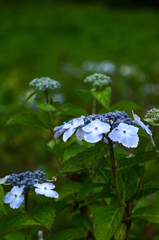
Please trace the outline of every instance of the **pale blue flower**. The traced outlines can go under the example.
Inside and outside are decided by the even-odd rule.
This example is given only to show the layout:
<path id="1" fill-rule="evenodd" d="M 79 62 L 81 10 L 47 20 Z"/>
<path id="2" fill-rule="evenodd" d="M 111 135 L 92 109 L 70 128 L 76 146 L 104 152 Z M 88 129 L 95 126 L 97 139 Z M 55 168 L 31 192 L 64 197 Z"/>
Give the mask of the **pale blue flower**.
<path id="1" fill-rule="evenodd" d="M 63 134 L 63 141 L 66 142 L 72 135 L 76 130 L 79 127 L 84 126 L 84 120 L 82 120 L 86 117 L 82 116 L 80 118 L 76 118 L 70 121 L 69 122 L 62 125 L 58 127 L 55 127 L 54 132 L 55 130 L 55 136 L 54 134 L 55 138 L 56 138 Z"/>
<path id="2" fill-rule="evenodd" d="M 131 125 L 125 124 L 126 123 L 121 123 L 117 126 L 119 127 L 114 128 L 110 134 L 108 135 L 110 139 L 114 141 L 115 142 L 121 143 L 124 146 L 130 148 L 134 148 L 138 146 L 139 138 L 137 134 L 138 130 L 139 130 L 138 128 Z"/>
<path id="3" fill-rule="evenodd" d="M 8 178 L 9 177 L 11 176 L 9 175 L 7 176 L 3 177 L 5 178 L 0 178 L 0 184 L 5 184 L 5 186 Z"/>
<path id="4" fill-rule="evenodd" d="M 101 140 L 102 140 L 103 134 L 104 133 L 106 134 L 110 129 L 110 125 L 106 123 L 102 122 L 97 119 L 93 121 L 87 125 L 83 127 L 82 128 L 83 132 L 84 130 L 84 137 L 85 141 L 92 143 L 95 143 Z"/>
<path id="5" fill-rule="evenodd" d="M 84 139 L 84 134 L 85 132 L 81 129 L 83 128 L 78 128 L 78 130 L 76 132 L 76 136 L 79 141 L 82 141 L 80 140 Z"/>
<path id="6" fill-rule="evenodd" d="M 10 203 L 10 207 L 14 209 L 15 209 L 19 208 L 22 203 L 24 199 L 24 196 L 22 195 L 23 191 L 24 188 L 22 187 L 19 188 L 18 186 L 14 186 L 11 190 L 11 192 L 7 193 L 5 197 L 4 198 L 4 203 Z"/>
<path id="7" fill-rule="evenodd" d="M 51 189 L 54 189 L 55 187 L 56 186 L 52 183 L 43 183 L 41 184 L 34 184 L 35 188 L 36 186 L 35 190 L 36 194 L 45 195 L 46 197 L 57 198 L 58 198 L 59 194 L 55 191 Z"/>
<path id="8" fill-rule="evenodd" d="M 154 141 L 152 137 L 152 133 L 150 129 L 149 130 L 148 126 L 147 126 L 140 120 L 140 116 L 139 118 L 136 114 L 134 114 L 133 110 L 132 112 L 134 119 L 134 121 L 133 122 L 138 125 L 144 130 L 147 132 L 151 139 L 151 141 L 154 147 L 155 145 Z"/>

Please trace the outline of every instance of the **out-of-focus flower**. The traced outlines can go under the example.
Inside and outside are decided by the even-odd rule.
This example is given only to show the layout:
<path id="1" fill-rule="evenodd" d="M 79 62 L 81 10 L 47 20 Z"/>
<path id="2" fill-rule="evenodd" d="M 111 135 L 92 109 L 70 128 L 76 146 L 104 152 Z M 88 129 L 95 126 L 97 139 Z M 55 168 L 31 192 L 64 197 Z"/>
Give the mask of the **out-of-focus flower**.
<path id="1" fill-rule="evenodd" d="M 132 112 L 134 119 L 134 121 L 133 122 L 138 125 L 144 130 L 147 132 L 151 139 L 152 144 L 155 146 L 155 145 L 154 141 L 152 137 L 152 133 L 150 129 L 149 130 L 148 126 L 147 126 L 140 120 L 140 116 L 139 118 L 136 114 L 134 114 L 133 110 Z"/>
<path id="2" fill-rule="evenodd" d="M 35 87 L 36 90 L 44 91 L 49 90 L 53 90 L 61 87 L 61 84 L 57 81 L 50 79 L 52 78 L 47 77 L 43 77 L 41 78 L 37 78 L 33 80 L 29 83 L 29 86 Z"/>
<path id="3" fill-rule="evenodd" d="M 0 184 L 4 184 L 8 181 L 6 180 L 11 176 L 7 175 L 9 176 L 5 176 L 5 177 L 0 179 Z"/>
<path id="4" fill-rule="evenodd" d="M 33 185 L 36 187 L 35 190 L 36 194 L 45 195 L 47 197 L 54 198 L 58 198 L 59 194 L 55 191 L 51 189 L 54 189 L 55 187 L 56 186 L 52 183 L 44 183 L 42 184 L 37 184 Z"/>
<path id="5" fill-rule="evenodd" d="M 84 79 L 84 82 L 87 83 L 87 82 L 92 84 L 94 88 L 95 87 L 101 87 L 109 85 L 111 83 L 111 79 L 110 77 L 100 73 L 96 73 L 94 74 L 89 76 Z"/>
<path id="6" fill-rule="evenodd" d="M 4 203 L 9 203 L 11 208 L 15 209 L 19 208 L 22 203 L 24 199 L 24 196 L 22 195 L 23 191 L 24 188 L 22 187 L 19 188 L 18 186 L 14 186 L 11 190 L 11 192 L 7 193 L 5 197 L 4 198 Z"/>
<path id="7" fill-rule="evenodd" d="M 103 136 L 103 132 L 104 133 L 106 134 L 108 131 L 109 133 L 110 127 L 110 125 L 106 123 L 104 123 L 100 121 L 97 119 L 93 121 L 84 127 L 82 127 L 82 129 L 84 132 L 84 138 L 87 142 L 94 143 L 95 143 L 101 140 Z"/>
<path id="8" fill-rule="evenodd" d="M 120 123 L 117 128 L 113 129 L 111 133 L 108 135 L 110 139 L 114 141 L 115 142 L 121 143 L 124 146 L 130 148 L 134 148 L 138 146 L 139 138 L 137 134 L 137 133 L 139 129 L 136 127 L 122 123 Z"/>

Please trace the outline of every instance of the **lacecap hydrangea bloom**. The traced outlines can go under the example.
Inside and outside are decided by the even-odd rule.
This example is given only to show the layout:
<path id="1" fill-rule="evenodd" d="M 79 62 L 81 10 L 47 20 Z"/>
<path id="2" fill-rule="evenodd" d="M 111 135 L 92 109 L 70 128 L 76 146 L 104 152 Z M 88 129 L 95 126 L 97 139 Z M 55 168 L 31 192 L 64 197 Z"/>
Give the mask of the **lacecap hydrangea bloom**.
<path id="1" fill-rule="evenodd" d="M 44 91 L 49 90 L 53 90 L 61 87 L 61 84 L 59 82 L 48 77 L 44 77 L 40 78 L 36 78 L 29 83 L 29 86 L 31 86 L 35 88 L 37 90 Z"/>
<path id="2" fill-rule="evenodd" d="M 146 131 L 149 135 L 154 146 L 154 143 L 150 129 L 143 123 L 137 115 L 133 113 L 134 117 L 134 120 L 130 118 L 124 111 L 122 112 L 116 110 L 115 112 L 111 112 L 103 114 L 93 114 L 87 117 L 81 116 L 83 117 L 73 119 L 67 123 L 62 124 L 64 125 L 59 126 L 54 129 L 55 133 L 55 138 L 56 138 L 63 134 L 63 141 L 67 141 L 72 134 L 76 132 L 77 139 L 80 140 L 84 139 L 86 142 L 93 143 L 100 141 L 105 138 L 108 140 L 112 140 L 113 142 L 117 142 L 128 148 L 137 148 L 139 141 L 138 133 L 139 127 Z"/>
<path id="3" fill-rule="evenodd" d="M 94 74 L 89 76 L 84 79 L 85 84 L 86 83 L 90 83 L 95 87 L 102 87 L 108 85 L 110 82 L 111 84 L 111 79 L 110 77 L 100 73 L 96 73 Z"/>
<path id="4" fill-rule="evenodd" d="M 9 203 L 11 208 L 19 208 L 19 207 L 22 203 L 24 199 L 23 193 L 25 190 L 28 191 L 31 189 L 35 189 L 36 194 L 40 194 L 44 195 L 48 197 L 54 198 L 58 198 L 58 193 L 52 190 L 53 189 L 55 188 L 55 185 L 50 182 L 47 182 L 46 175 L 45 173 L 39 170 L 35 171 L 33 173 L 29 171 L 18 174 L 12 174 L 0 179 L 0 184 L 8 185 L 12 185 L 13 187 L 11 190 L 11 192 L 7 193 L 4 199 L 4 200 L 5 203 Z M 39 189 L 41 190 L 36 190 Z"/>

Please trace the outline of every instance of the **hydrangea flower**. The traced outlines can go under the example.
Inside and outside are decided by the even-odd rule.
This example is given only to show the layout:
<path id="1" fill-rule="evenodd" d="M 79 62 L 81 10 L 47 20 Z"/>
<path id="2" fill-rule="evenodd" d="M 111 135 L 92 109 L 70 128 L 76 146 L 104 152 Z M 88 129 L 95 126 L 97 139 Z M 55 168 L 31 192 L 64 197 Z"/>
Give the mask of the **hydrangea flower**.
<path id="1" fill-rule="evenodd" d="M 150 129 L 149 130 L 148 126 L 147 126 L 140 120 L 140 116 L 139 118 L 136 114 L 134 114 L 133 110 L 132 112 L 134 119 L 134 121 L 133 122 L 138 125 L 144 130 L 147 132 L 151 139 L 151 141 L 154 147 L 155 145 L 154 141 L 152 137 L 152 133 Z"/>
<path id="2" fill-rule="evenodd" d="M 137 147 L 139 141 L 139 137 L 138 137 L 137 133 L 139 129 L 136 127 L 129 125 L 128 125 L 124 123 L 120 123 L 117 128 L 113 129 L 111 133 L 108 135 L 110 139 L 114 141 L 115 142 L 121 143 L 124 146 L 129 148 L 133 148 Z"/>
<path id="3" fill-rule="evenodd" d="M 18 186 L 14 186 L 11 190 L 11 192 L 7 193 L 5 197 L 4 198 L 4 203 L 9 203 L 11 208 L 15 209 L 19 208 L 22 203 L 24 199 L 24 196 L 22 195 L 24 187 L 20 187 L 20 189 Z"/>
<path id="4" fill-rule="evenodd" d="M 0 184 L 4 184 L 8 181 L 6 180 L 11 176 L 7 175 L 9 176 L 5 176 L 5 177 L 0 179 Z"/>
<path id="5" fill-rule="evenodd" d="M 35 190 L 36 194 L 45 195 L 46 197 L 57 198 L 58 198 L 59 194 L 55 191 L 51 189 L 54 189 L 55 187 L 56 186 L 52 183 L 44 183 L 42 184 L 34 184 L 35 188 L 36 186 Z"/>
<path id="6" fill-rule="evenodd" d="M 110 128 L 110 125 L 106 123 L 104 123 L 100 121 L 97 119 L 93 121 L 84 127 L 82 127 L 82 129 L 84 132 L 84 138 L 87 142 L 94 143 L 95 143 L 101 140 L 103 136 L 103 133 L 105 133 L 109 132 Z"/>
<path id="7" fill-rule="evenodd" d="M 56 138 L 60 136 L 62 133 L 63 135 L 63 141 L 66 142 L 72 135 L 76 130 L 76 128 L 84 125 L 84 119 L 83 121 L 84 116 L 79 117 L 81 118 L 76 118 L 61 126 L 57 127 L 54 128 L 55 133 L 54 137 Z"/>
<path id="8" fill-rule="evenodd" d="M 57 81 L 50 79 L 52 78 L 47 77 L 43 77 L 41 78 L 37 78 L 33 80 L 29 83 L 29 86 L 31 86 L 35 87 L 36 90 L 44 91 L 49 90 L 53 90 L 61 87 L 60 83 Z"/>
<path id="9" fill-rule="evenodd" d="M 94 74 L 89 76 L 84 79 L 84 82 L 87 83 L 87 82 L 92 83 L 92 84 L 95 88 L 97 86 L 102 87 L 109 84 L 110 82 L 111 84 L 111 79 L 110 77 L 100 73 L 96 73 Z"/>

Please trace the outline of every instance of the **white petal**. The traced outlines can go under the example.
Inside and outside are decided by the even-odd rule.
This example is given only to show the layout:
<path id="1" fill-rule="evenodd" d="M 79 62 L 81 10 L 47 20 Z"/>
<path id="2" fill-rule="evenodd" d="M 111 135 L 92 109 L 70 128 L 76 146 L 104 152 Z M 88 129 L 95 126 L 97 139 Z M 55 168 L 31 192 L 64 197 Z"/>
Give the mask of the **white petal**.
<path id="1" fill-rule="evenodd" d="M 63 128 L 63 131 L 59 132 L 61 131 L 56 131 L 54 135 L 55 138 L 57 138 L 62 135 L 65 130 Z"/>
<path id="2" fill-rule="evenodd" d="M 90 133 L 85 133 L 84 136 L 85 141 L 92 143 L 95 143 L 101 140 L 103 136 L 101 135 L 103 134 L 98 134 L 96 133 L 98 132 L 94 131 Z"/>
<path id="3" fill-rule="evenodd" d="M 20 186 L 19 191 L 17 195 L 18 196 L 20 197 L 22 194 L 24 189 L 24 185 L 23 187 L 21 187 Z"/>
<path id="4" fill-rule="evenodd" d="M 134 114 L 133 110 L 132 113 L 135 121 L 136 120 L 140 120 L 140 117 L 135 114 Z"/>
<path id="5" fill-rule="evenodd" d="M 44 183 L 42 184 L 43 190 L 46 186 L 47 189 L 54 189 L 55 187 L 56 186 L 52 183 Z"/>
<path id="6" fill-rule="evenodd" d="M 110 139 L 114 141 L 114 142 L 119 141 L 120 141 L 121 137 L 122 139 L 122 133 L 123 135 L 122 131 L 118 130 L 118 128 L 114 128 L 116 129 L 113 129 L 109 135 L 108 135 Z"/>
<path id="7" fill-rule="evenodd" d="M 139 139 L 138 135 L 133 135 L 135 136 L 125 135 L 127 134 L 123 135 L 123 136 L 120 143 L 124 146 L 130 148 L 134 148 L 138 146 Z"/>
<path id="8" fill-rule="evenodd" d="M 11 189 L 11 193 L 14 195 L 18 195 L 19 193 L 20 191 L 21 193 L 21 189 L 17 186 L 15 186 Z"/>
<path id="9" fill-rule="evenodd" d="M 110 129 L 110 125 L 106 123 L 102 123 L 100 127 L 98 128 L 98 132 L 103 133 L 107 133 Z"/>
<path id="10" fill-rule="evenodd" d="M 4 198 L 4 203 L 10 203 L 14 200 L 15 196 L 10 192 L 9 193 L 8 192 Z"/>
<path id="11" fill-rule="evenodd" d="M 36 183 L 35 185 L 34 183 L 34 186 L 40 189 L 44 189 L 43 184 Z"/>
<path id="12" fill-rule="evenodd" d="M 72 127 L 74 125 L 70 123 L 67 123 L 63 125 L 63 129 L 68 129 Z"/>
<path id="13" fill-rule="evenodd" d="M 56 191 L 52 190 L 46 190 L 44 195 L 47 197 L 56 198 L 58 198 L 59 195 Z"/>
<path id="14" fill-rule="evenodd" d="M 22 203 L 24 199 L 24 197 L 22 194 L 20 197 L 16 197 L 10 204 L 10 207 L 14 209 L 15 209 L 19 208 Z"/>
<path id="15" fill-rule="evenodd" d="M 76 136 L 79 141 L 82 141 L 80 140 L 84 139 L 84 131 L 80 128 L 79 128 L 76 133 Z"/>
<path id="16" fill-rule="evenodd" d="M 45 195 L 46 190 L 39 188 L 35 188 L 36 195 L 37 194 Z M 35 186 L 35 185 L 34 184 L 34 186 Z"/>
<path id="17" fill-rule="evenodd" d="M 89 124 L 83 127 L 82 128 L 83 131 L 89 133 L 95 130 L 94 129 L 94 128 L 90 122 Z"/>
<path id="18" fill-rule="evenodd" d="M 74 124 L 73 126 L 76 128 L 80 126 L 83 126 L 84 124 L 84 120 L 82 119 L 78 119 Z"/>
<path id="19" fill-rule="evenodd" d="M 0 179 L 0 184 L 4 184 L 7 180 L 5 177 Z"/>
<path id="20" fill-rule="evenodd" d="M 54 128 L 54 132 L 61 129 L 63 125 L 62 126 L 58 126 Z"/>
<path id="21" fill-rule="evenodd" d="M 102 124 L 102 122 L 97 119 L 93 121 L 91 121 L 91 125 L 95 128 L 96 127 L 100 127 Z"/>
<path id="22" fill-rule="evenodd" d="M 131 135 L 136 135 L 139 129 L 140 128 L 134 127 L 134 126 L 123 123 L 120 123 L 117 128 L 119 130 L 123 132 L 124 130 Z"/>
<path id="23" fill-rule="evenodd" d="M 66 130 L 63 135 L 63 141 L 66 142 L 67 141 L 69 137 L 71 137 L 74 132 L 75 132 L 76 128 L 71 128 L 67 130 Z"/>

